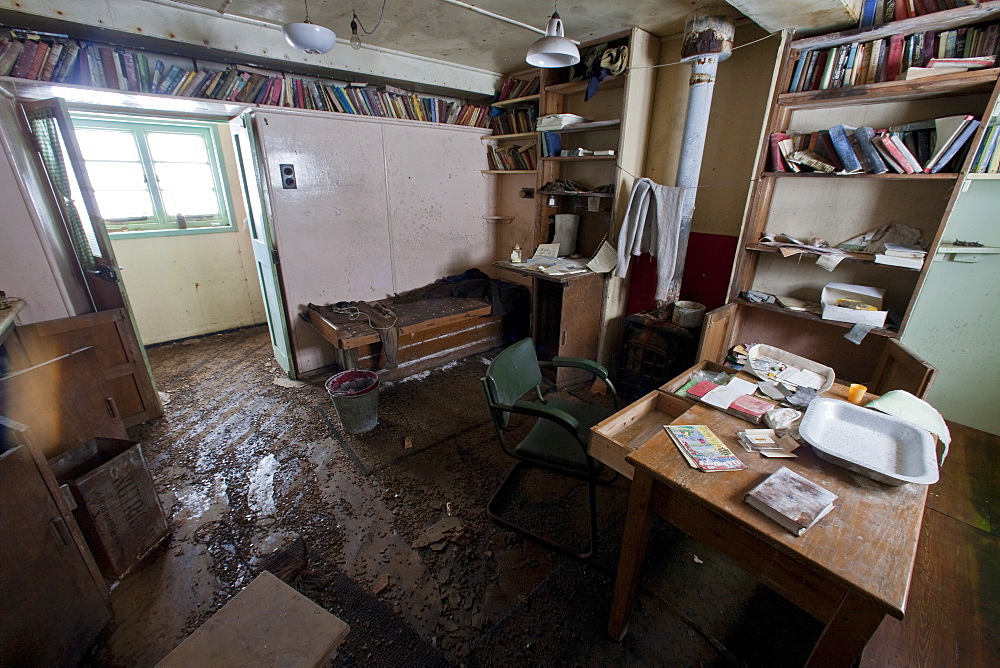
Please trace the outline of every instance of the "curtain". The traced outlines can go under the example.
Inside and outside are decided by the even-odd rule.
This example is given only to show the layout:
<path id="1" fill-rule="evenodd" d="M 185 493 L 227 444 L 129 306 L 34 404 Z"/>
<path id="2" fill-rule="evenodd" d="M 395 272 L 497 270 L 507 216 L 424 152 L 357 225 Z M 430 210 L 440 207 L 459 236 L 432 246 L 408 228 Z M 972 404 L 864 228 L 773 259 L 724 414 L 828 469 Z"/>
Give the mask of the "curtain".
<path id="1" fill-rule="evenodd" d="M 65 147 L 54 113 L 52 109 L 37 109 L 26 112 L 31 130 L 37 141 L 39 152 L 48 175 L 57 195 L 62 200 L 62 208 L 77 257 L 83 270 L 89 271 L 97 268 L 96 258 L 101 253 L 92 222 L 85 209 L 82 216 L 77 204 L 79 193 L 75 175 L 67 159 Z"/>

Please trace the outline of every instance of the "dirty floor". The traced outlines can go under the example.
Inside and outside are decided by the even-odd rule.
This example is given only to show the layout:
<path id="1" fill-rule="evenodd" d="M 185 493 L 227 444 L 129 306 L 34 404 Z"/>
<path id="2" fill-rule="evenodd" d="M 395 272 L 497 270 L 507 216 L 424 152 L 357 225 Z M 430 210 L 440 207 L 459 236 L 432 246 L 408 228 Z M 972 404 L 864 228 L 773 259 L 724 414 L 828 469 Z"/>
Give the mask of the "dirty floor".
<path id="1" fill-rule="evenodd" d="M 486 517 L 485 505 L 513 463 L 499 451 L 478 384 L 491 355 L 475 356 L 411 378 L 380 386 L 380 425 L 367 434 L 353 435 L 344 432 L 321 378 L 309 383 L 288 382 L 272 358 L 267 328 L 259 327 L 151 348 L 149 354 L 157 384 L 166 401 L 164 417 L 137 428 L 132 435 L 141 443 L 173 533 L 164 546 L 114 587 L 111 602 L 115 618 L 92 655 L 95 665 L 153 666 L 259 573 L 262 559 L 301 540 L 306 545 L 306 565 L 287 578 L 301 591 L 353 627 L 335 661 L 336 665 L 503 665 L 508 663 L 602 665 L 800 665 L 820 632 L 820 625 L 725 560 L 662 524 L 655 525 L 640 596 L 628 636 L 618 645 L 604 634 L 629 487 L 624 480 L 600 490 L 600 540 L 598 554 L 589 565 L 566 559 L 497 526 Z M 584 489 L 533 473 L 511 503 L 510 513 L 568 540 L 582 537 Z M 608 400 L 583 389 L 575 397 L 599 403 Z"/>

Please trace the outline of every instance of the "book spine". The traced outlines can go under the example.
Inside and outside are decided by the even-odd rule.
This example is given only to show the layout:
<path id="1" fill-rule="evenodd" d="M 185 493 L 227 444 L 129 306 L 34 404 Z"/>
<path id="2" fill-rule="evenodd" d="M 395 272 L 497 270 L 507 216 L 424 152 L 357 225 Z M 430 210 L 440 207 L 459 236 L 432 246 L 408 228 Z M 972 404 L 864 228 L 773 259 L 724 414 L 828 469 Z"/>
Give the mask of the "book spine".
<path id="1" fill-rule="evenodd" d="M 893 158 L 903 172 L 909 174 L 915 173 L 915 169 L 912 162 L 906 157 L 897 144 L 893 141 L 892 137 L 885 136 L 875 138 Z"/>
<path id="2" fill-rule="evenodd" d="M 772 172 L 787 172 L 788 168 L 780 148 L 780 141 L 788 139 L 788 135 L 784 133 L 772 133 L 769 138 L 769 144 L 770 166 Z"/>
<path id="3" fill-rule="evenodd" d="M 855 129 L 854 134 L 863 153 L 871 168 L 872 172 L 877 174 L 887 172 L 889 169 L 871 142 L 875 134 L 873 128 L 866 126 L 862 126 Z"/>
<path id="4" fill-rule="evenodd" d="M 58 64 L 62 62 L 65 45 L 60 42 L 54 42 L 49 49 L 49 53 L 39 75 L 39 79 L 43 81 L 51 81 L 57 70 Z"/>
<path id="5" fill-rule="evenodd" d="M 929 170 L 925 168 L 925 172 L 934 173 L 940 172 L 958 153 L 969 141 L 980 124 L 980 121 L 973 119 L 968 124 L 959 136 L 953 141 L 942 155 Z"/>
<path id="6" fill-rule="evenodd" d="M 18 78 L 25 78 L 34 60 L 34 55 L 38 48 L 39 42 L 35 40 L 27 39 L 24 42 L 23 47 L 15 64 L 11 72 L 10 76 Z"/>
<path id="7" fill-rule="evenodd" d="M 842 125 L 829 128 L 829 134 L 835 150 L 844 166 L 844 170 L 851 173 L 862 171 L 862 166 L 851 146 L 848 136 L 849 132 L 853 137 L 853 128 Z"/>

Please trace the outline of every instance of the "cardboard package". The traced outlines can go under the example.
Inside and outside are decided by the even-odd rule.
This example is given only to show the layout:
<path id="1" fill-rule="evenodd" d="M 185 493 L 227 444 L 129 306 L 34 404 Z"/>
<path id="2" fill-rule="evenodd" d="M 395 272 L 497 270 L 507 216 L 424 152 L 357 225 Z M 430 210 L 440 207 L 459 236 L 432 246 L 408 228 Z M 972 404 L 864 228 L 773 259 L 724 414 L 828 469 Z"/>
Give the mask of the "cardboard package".
<path id="1" fill-rule="evenodd" d="M 822 319 L 854 323 L 862 323 L 880 327 L 884 326 L 888 311 L 882 309 L 885 290 L 881 288 L 839 283 L 829 283 L 823 289 L 821 294 L 822 312 Z M 878 310 L 874 311 L 860 310 L 838 306 L 837 301 L 841 299 L 849 299 L 875 306 Z"/>

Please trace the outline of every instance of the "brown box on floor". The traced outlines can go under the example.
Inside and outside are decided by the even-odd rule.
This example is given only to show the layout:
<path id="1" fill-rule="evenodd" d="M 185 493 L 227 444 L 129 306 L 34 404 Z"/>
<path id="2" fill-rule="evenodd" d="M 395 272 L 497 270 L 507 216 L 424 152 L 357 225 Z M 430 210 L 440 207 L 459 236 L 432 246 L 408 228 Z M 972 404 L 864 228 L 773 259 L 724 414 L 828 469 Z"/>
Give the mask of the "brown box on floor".
<path id="1" fill-rule="evenodd" d="M 48 461 L 58 482 L 68 485 L 76 504 L 74 515 L 104 576 L 114 579 L 120 578 L 137 564 L 168 535 L 168 527 L 139 444 L 133 441 L 96 437 Z"/>

